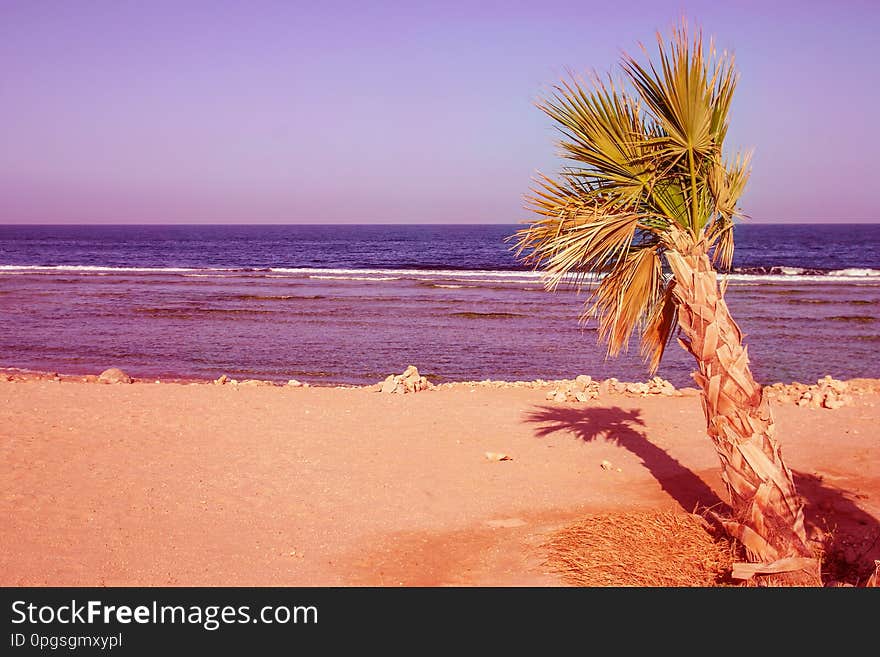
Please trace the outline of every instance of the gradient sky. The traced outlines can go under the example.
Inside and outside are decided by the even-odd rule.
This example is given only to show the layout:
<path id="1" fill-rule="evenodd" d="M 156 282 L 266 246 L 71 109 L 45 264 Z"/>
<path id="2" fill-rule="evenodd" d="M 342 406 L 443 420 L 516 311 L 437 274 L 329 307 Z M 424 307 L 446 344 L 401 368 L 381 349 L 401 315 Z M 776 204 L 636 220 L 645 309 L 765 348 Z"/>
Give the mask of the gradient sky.
<path id="1" fill-rule="evenodd" d="M 623 49 L 633 53 L 684 14 L 736 55 L 742 77 L 734 103 L 728 145 L 755 148 L 752 179 L 742 207 L 757 222 L 878 221 L 876 162 L 880 144 L 876 122 L 880 94 L 877 55 L 880 4 L 876 0 L 829 2 L 608 2 L 543 0 L 527 2 L 269 2 L 0 1 L 0 223 L 514 223 L 529 217 L 522 204 L 534 173 L 558 170 L 554 128 L 533 102 L 567 71 L 611 70 Z"/>

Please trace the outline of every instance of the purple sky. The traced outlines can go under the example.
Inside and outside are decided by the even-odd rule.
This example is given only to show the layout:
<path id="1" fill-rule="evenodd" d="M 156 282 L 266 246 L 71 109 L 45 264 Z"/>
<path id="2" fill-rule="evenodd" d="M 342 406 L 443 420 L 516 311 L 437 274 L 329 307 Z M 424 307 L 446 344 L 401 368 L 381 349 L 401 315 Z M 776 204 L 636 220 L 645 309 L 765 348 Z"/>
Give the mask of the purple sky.
<path id="1" fill-rule="evenodd" d="M 559 168 L 551 123 L 532 103 L 566 71 L 609 70 L 623 49 L 632 52 L 684 14 L 736 54 L 741 74 L 727 146 L 755 147 L 753 177 L 742 205 L 755 221 L 877 221 L 875 160 L 880 149 L 876 120 L 880 91 L 876 52 L 880 5 L 876 0 L 829 2 L 625 2 L 374 2 L 173 2 L 0 0 L 0 223 L 515 223 L 529 217 L 521 201 L 536 170 L 551 174 Z"/>

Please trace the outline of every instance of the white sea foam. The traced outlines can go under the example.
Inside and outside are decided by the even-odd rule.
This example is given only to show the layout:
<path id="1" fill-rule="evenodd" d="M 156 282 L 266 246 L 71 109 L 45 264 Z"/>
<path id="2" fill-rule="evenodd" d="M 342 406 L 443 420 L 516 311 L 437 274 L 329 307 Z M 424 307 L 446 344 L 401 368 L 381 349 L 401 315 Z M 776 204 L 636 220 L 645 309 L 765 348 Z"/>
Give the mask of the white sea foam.
<path id="1" fill-rule="evenodd" d="M 224 270 L 213 270 L 209 268 L 158 267 L 127 267 L 80 265 L 0 265 L 0 272 L 27 272 L 31 271 L 64 272 L 80 272 L 84 273 L 95 272 L 104 272 L 108 273 L 123 272 L 158 273 L 169 273 L 203 271 L 226 271 Z"/>
<path id="2" fill-rule="evenodd" d="M 377 268 L 352 269 L 334 268 L 277 268 L 273 267 L 268 270 L 274 273 L 282 273 L 306 275 L 341 275 L 345 276 L 354 275 L 382 275 L 400 277 L 415 277 L 452 278 L 485 276 L 501 278 L 539 278 L 541 273 L 526 271 L 491 270 L 444 270 L 422 269 L 399 269 Z"/>
<path id="3" fill-rule="evenodd" d="M 828 273 L 831 276 L 860 277 L 880 277 L 880 270 L 865 268 L 850 268 L 848 269 L 834 270 Z"/>
<path id="4" fill-rule="evenodd" d="M 754 284 L 762 282 L 770 282 L 793 283 L 797 282 L 812 283 L 835 283 L 839 282 L 850 283 L 865 283 L 865 276 L 839 275 L 833 275 L 830 273 L 825 275 L 780 275 L 776 274 L 770 275 L 732 274 L 722 275 L 721 278 L 726 278 L 732 282 L 747 284 Z"/>
<path id="5" fill-rule="evenodd" d="M 24 274 L 38 272 L 64 272 L 84 274 L 142 273 L 159 275 L 166 274 L 182 274 L 189 277 L 221 277 L 240 276 L 274 278 L 302 278 L 334 280 L 386 281 L 408 279 L 439 283 L 443 282 L 450 287 L 454 287 L 456 282 L 490 284 L 508 283 L 515 284 L 540 284 L 544 279 L 541 272 L 518 270 L 457 270 L 365 268 L 361 269 L 337 268 L 287 268 L 279 267 L 262 269 L 209 267 L 122 267 L 91 265 L 5 265 L 0 265 L 0 275 Z M 725 275 L 731 283 L 782 282 L 786 283 L 809 282 L 857 282 L 875 284 L 880 281 L 880 270 L 867 268 L 850 268 L 831 271 L 825 274 L 805 274 L 805 269 L 793 267 L 779 267 L 780 274 L 757 274 L 737 273 Z M 577 278 L 572 276 L 562 281 L 573 281 Z M 585 283 L 592 277 L 586 275 Z"/>

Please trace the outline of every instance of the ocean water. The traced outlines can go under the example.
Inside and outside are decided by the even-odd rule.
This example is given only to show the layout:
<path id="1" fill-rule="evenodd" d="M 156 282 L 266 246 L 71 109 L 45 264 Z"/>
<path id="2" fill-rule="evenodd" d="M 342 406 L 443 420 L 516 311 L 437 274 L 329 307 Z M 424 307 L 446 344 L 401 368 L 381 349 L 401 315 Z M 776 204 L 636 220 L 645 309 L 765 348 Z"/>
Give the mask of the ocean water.
<path id="1" fill-rule="evenodd" d="M 581 374 L 641 381 L 648 375 L 634 343 L 628 353 L 609 361 L 596 341 L 595 327 L 577 322 L 587 294 L 573 290 L 544 291 L 539 275 L 518 265 L 505 239 L 517 229 L 516 225 L 291 226 L 0 226 L 0 367 L 92 374 L 116 365 L 136 376 L 215 378 L 224 373 L 238 378 L 299 379 L 315 384 L 372 383 L 413 364 L 435 382 L 454 380 L 568 378 Z M 746 336 L 753 369 L 759 381 L 812 381 L 828 373 L 840 377 L 880 377 L 880 225 L 745 225 L 736 227 L 737 248 L 726 300 Z M 690 384 L 693 359 L 672 343 L 658 373 L 679 386 Z"/>

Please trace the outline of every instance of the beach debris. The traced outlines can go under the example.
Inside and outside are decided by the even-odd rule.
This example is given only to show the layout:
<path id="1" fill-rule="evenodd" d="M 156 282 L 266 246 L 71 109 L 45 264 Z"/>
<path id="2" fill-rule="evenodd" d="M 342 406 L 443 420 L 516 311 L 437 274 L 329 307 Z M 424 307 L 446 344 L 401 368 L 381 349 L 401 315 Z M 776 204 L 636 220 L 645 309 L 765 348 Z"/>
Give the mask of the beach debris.
<path id="1" fill-rule="evenodd" d="M 765 389 L 769 397 L 781 403 L 795 404 L 800 407 L 818 409 L 823 408 L 833 410 L 853 404 L 853 394 L 848 383 L 827 375 L 817 381 L 816 385 L 808 385 L 798 382 L 794 382 L 788 385 L 780 383 L 776 383 L 766 387 Z"/>
<path id="2" fill-rule="evenodd" d="M 656 376 L 645 382 L 623 382 L 619 381 L 615 378 L 611 378 L 603 383 L 604 389 L 611 393 L 631 395 L 646 396 L 662 395 L 665 396 L 678 396 L 679 394 L 674 385 L 670 382 L 658 376 Z"/>
<path id="3" fill-rule="evenodd" d="M 579 375 L 573 380 L 565 380 L 557 382 L 556 387 L 546 394 L 546 400 L 558 402 L 574 402 L 585 403 L 603 396 L 611 394 L 620 394 L 644 396 L 655 395 L 661 395 L 670 396 L 678 394 L 673 384 L 657 376 L 646 382 L 621 382 L 614 378 L 598 381 L 587 375 Z"/>
<path id="4" fill-rule="evenodd" d="M 113 367 L 105 370 L 98 376 L 98 382 L 108 384 L 124 383 L 128 384 L 132 383 L 132 378 L 121 369 Z"/>
<path id="5" fill-rule="evenodd" d="M 287 383 L 288 386 L 293 387 L 303 387 L 304 385 L 303 383 L 295 379 L 290 379 Z"/>
<path id="6" fill-rule="evenodd" d="M 599 392 L 600 384 L 587 375 L 579 375 L 573 380 L 564 380 L 559 382 L 556 388 L 547 394 L 547 399 L 553 401 L 562 403 L 567 402 L 579 402 L 584 403 L 599 397 Z"/>
<path id="7" fill-rule="evenodd" d="M 611 462 L 607 460 L 603 460 L 600 465 L 601 469 L 608 471 L 609 469 L 610 471 L 613 466 Z"/>
<path id="8" fill-rule="evenodd" d="M 487 451 L 485 454 L 485 458 L 490 461 L 505 461 L 512 460 L 512 457 L 504 453 Z"/>
<path id="9" fill-rule="evenodd" d="M 379 390 L 381 393 L 390 394 L 394 393 L 401 394 L 418 392 L 430 389 L 434 387 L 424 376 L 421 376 L 418 370 L 415 366 L 409 365 L 401 375 L 389 375 L 381 384 Z"/>
<path id="10" fill-rule="evenodd" d="M 223 374 L 215 380 L 214 379 L 214 384 L 217 385 L 222 385 L 226 384 L 229 379 L 227 375 Z"/>

